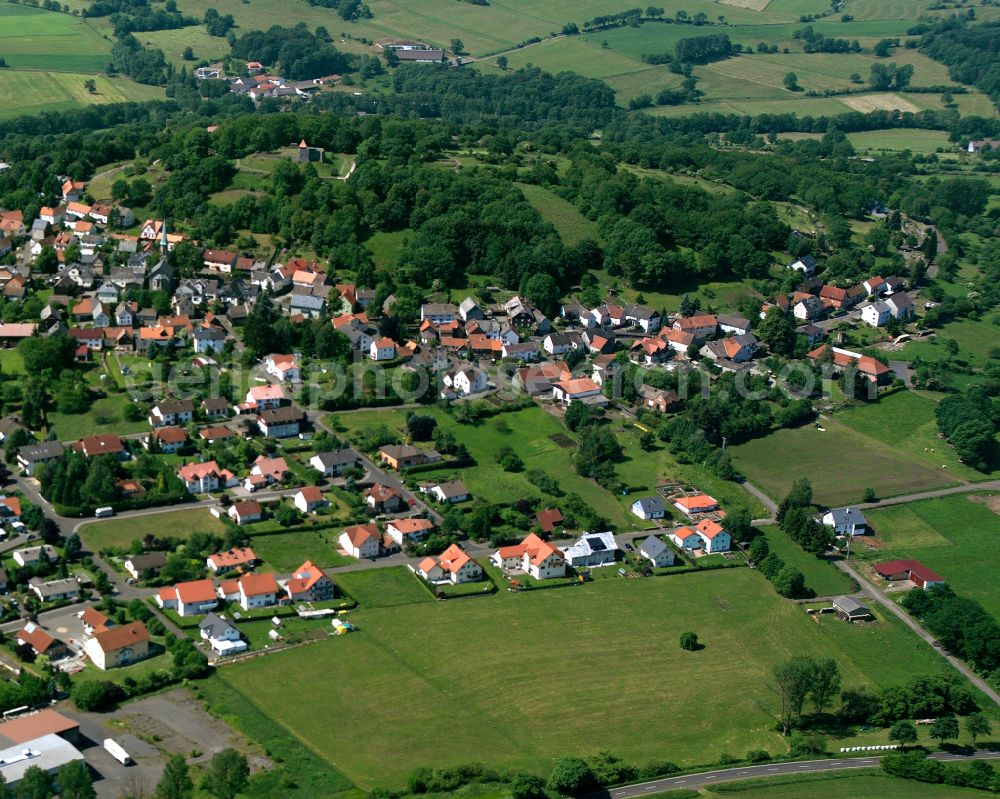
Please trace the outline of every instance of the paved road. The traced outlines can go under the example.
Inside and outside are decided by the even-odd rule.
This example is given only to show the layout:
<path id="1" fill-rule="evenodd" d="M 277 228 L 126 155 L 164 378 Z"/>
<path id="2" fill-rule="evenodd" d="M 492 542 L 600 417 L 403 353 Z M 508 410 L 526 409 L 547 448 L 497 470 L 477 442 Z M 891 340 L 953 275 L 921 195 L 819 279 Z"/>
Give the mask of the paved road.
<path id="1" fill-rule="evenodd" d="M 443 519 L 440 513 L 429 505 L 419 496 L 408 489 L 398 473 L 385 471 L 362 452 L 358 452 L 359 459 L 363 467 L 375 480 L 396 490 L 408 501 L 410 507 L 426 512 L 429 517 L 436 525 L 440 525 Z M 323 418 L 323 411 L 307 411 L 306 414 L 314 427 L 321 429 L 338 438 L 337 432 L 328 426 Z"/>
<path id="2" fill-rule="evenodd" d="M 741 484 L 745 490 L 757 498 L 772 515 L 776 515 L 778 510 L 778 505 L 760 489 L 747 480 L 743 480 Z M 771 520 L 763 520 L 769 524 Z"/>
<path id="3" fill-rule="evenodd" d="M 979 491 L 995 491 L 1000 490 L 1000 479 L 963 484 L 962 485 L 888 498 L 870 503 L 863 503 L 857 506 L 862 509 L 869 509 L 909 503 L 922 500 L 964 493 L 971 493 Z"/>
<path id="4" fill-rule="evenodd" d="M 867 757 L 831 759 L 759 765 L 716 770 L 656 780 L 610 789 L 593 795 L 595 799 L 609 796 L 613 799 L 629 799 L 680 788 L 699 789 L 707 785 L 746 779 L 782 776 L 786 775 L 878 767 L 881 761 L 881 756 Z M 1000 758 L 1000 750 L 980 750 L 968 755 L 944 753 L 933 753 L 930 758 L 944 762 L 995 759 Z"/>
<path id="5" fill-rule="evenodd" d="M 857 582 L 862 588 L 864 593 L 897 616 L 901 621 L 927 643 L 956 669 L 996 704 L 1000 707 L 1000 695 L 975 673 L 962 661 L 935 645 L 936 639 L 932 634 L 923 628 L 917 620 L 912 617 L 887 595 L 884 591 L 862 575 L 848 561 L 834 561 L 836 566 Z"/>

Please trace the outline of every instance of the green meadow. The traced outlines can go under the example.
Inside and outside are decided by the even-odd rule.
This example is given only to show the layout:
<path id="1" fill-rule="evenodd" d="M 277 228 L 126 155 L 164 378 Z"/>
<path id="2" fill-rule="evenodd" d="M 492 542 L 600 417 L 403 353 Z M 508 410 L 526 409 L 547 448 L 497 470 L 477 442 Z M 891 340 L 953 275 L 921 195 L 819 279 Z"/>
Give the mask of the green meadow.
<path id="1" fill-rule="evenodd" d="M 110 548 L 126 548 L 134 541 L 151 533 L 157 536 L 166 536 L 185 538 L 196 532 L 203 532 L 221 534 L 225 529 L 222 521 L 215 517 L 205 508 L 191 508 L 116 519 L 111 519 L 88 523 L 80 528 L 81 538 L 90 551 L 95 552 Z"/>
<path id="2" fill-rule="evenodd" d="M 689 765 L 713 762 L 722 751 L 740 753 L 755 747 L 782 754 L 788 747 L 759 705 L 776 701 L 766 688 L 770 666 L 794 653 L 837 658 L 846 685 L 884 686 L 940 667 L 938 655 L 899 625 L 882 620 L 869 625 L 845 625 L 828 619 L 817 625 L 797 606 L 779 599 L 768 584 L 750 569 L 738 569 L 640 580 L 602 579 L 586 586 L 445 602 L 423 601 L 357 610 L 350 616 L 361 632 L 219 670 L 219 679 L 238 688 L 253 706 L 363 789 L 379 786 L 401 789 L 410 770 L 423 766 L 449 767 L 474 762 L 544 773 L 561 754 L 591 755 L 609 749 L 635 763 L 666 759 Z M 691 653 L 677 648 L 679 634 L 695 628 L 705 649 Z M 694 675 L 690 689 L 679 690 L 676 675 Z M 388 742 L 392 757 L 371 741 Z"/>

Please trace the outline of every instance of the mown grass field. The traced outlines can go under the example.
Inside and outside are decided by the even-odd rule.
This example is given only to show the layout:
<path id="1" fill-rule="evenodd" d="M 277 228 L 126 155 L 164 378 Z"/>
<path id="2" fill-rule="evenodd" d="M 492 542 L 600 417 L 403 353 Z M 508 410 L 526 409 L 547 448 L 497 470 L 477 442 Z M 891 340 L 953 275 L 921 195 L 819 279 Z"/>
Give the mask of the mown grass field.
<path id="1" fill-rule="evenodd" d="M 687 765 L 715 760 L 722 750 L 741 753 L 756 746 L 783 753 L 787 746 L 756 702 L 773 700 L 764 686 L 773 663 L 794 653 L 836 657 L 847 685 L 895 683 L 910 675 L 940 668 L 934 652 L 900 627 L 879 621 L 872 625 L 814 624 L 800 608 L 777 598 L 763 579 L 748 569 L 640 580 L 600 580 L 588 586 L 442 603 L 425 602 L 356 611 L 351 617 L 361 632 L 220 670 L 219 678 L 237 688 L 277 723 L 361 787 L 401 787 L 408 772 L 423 765 L 452 766 L 473 761 L 543 772 L 562 754 L 591 755 L 608 748 L 635 762 L 667 758 Z M 695 628 L 706 649 L 690 654 L 677 648 L 679 633 Z M 675 676 L 698 675 L 687 687 L 679 687 Z M 390 758 L 373 740 L 392 745 Z M 373 676 L 378 686 L 377 702 L 372 694 Z"/>
<path id="2" fill-rule="evenodd" d="M 163 50 L 166 59 L 178 69 L 186 65 L 190 73 L 193 69 L 196 63 L 204 59 L 211 62 L 222 59 L 230 50 L 227 40 L 223 37 L 214 37 L 209 35 L 203 25 L 170 30 L 141 32 L 136 35 L 145 46 Z M 195 56 L 193 61 L 184 61 L 183 56 L 184 49 L 190 46 Z"/>
<path id="3" fill-rule="evenodd" d="M 755 780 L 752 785 L 737 783 L 718 786 L 701 793 L 707 799 L 736 796 L 742 799 L 800 799 L 805 796 L 815 799 L 927 799 L 972 799 L 989 795 L 978 790 L 923 783 L 895 778 L 876 773 L 869 774 L 835 774 L 776 778 L 772 780 Z"/>
<path id="4" fill-rule="evenodd" d="M 958 593 L 977 599 L 995 616 L 1000 617 L 1000 585 L 996 578 L 1000 565 L 1000 496 L 979 494 L 944 497 L 868 511 L 868 518 L 877 531 L 876 541 L 885 546 L 868 554 L 879 560 L 898 557 L 918 559 L 941 574 Z"/>
<path id="5" fill-rule="evenodd" d="M 872 487 L 881 498 L 958 484 L 957 468 L 935 468 L 924 464 L 925 457 L 915 457 L 912 447 L 900 448 L 872 438 L 834 419 L 823 419 L 824 432 L 811 425 L 778 431 L 766 437 L 728 448 L 738 469 L 776 501 L 783 497 L 797 478 L 807 477 L 812 481 L 815 502 L 828 506 L 860 502 L 865 488 Z M 941 465 L 958 464 L 950 452 L 941 455 Z"/>
<path id="6" fill-rule="evenodd" d="M 938 435 L 935 414 L 936 401 L 929 396 L 909 391 L 902 391 L 871 404 L 858 404 L 819 421 L 825 432 L 811 425 L 791 430 L 781 430 L 769 436 L 730 449 L 740 468 L 776 500 L 784 495 L 798 475 L 811 477 L 816 501 L 830 506 L 860 501 L 865 488 L 872 487 L 881 498 L 966 482 L 984 481 L 990 477 L 960 463 L 954 451 Z"/>
<path id="7" fill-rule="evenodd" d="M 223 522 L 216 518 L 206 508 L 190 508 L 146 515 L 104 520 L 88 523 L 81 527 L 79 532 L 83 541 L 89 550 L 96 552 L 113 547 L 126 548 L 136 539 L 141 539 L 148 534 L 185 538 L 196 532 L 206 532 L 219 535 L 224 532 Z"/>
<path id="8" fill-rule="evenodd" d="M 404 566 L 389 567 L 350 572 L 334 573 L 333 578 L 335 583 L 361 604 L 362 608 L 387 608 L 417 603 L 434 601 L 432 594 L 420 583 L 419 579 Z"/>
<path id="9" fill-rule="evenodd" d="M 69 110 L 83 105 L 164 99 L 164 92 L 161 87 L 145 86 L 120 78 L 111 79 L 101 75 L 76 72 L 50 72 L 22 69 L 0 69 L 0 118 L 7 118 L 25 114 Z M 95 80 L 97 91 L 93 95 L 84 88 L 84 82 L 90 79 Z"/>

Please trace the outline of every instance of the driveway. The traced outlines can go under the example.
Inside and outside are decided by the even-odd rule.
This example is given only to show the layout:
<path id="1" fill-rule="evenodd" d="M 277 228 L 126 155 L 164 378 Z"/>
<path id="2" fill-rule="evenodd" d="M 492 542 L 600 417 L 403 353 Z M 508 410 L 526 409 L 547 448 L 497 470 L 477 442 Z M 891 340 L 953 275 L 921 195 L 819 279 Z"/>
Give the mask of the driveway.
<path id="1" fill-rule="evenodd" d="M 862 586 L 863 592 L 895 615 L 908 627 L 928 644 L 992 701 L 1000 708 L 1000 695 L 975 673 L 962 661 L 946 652 L 938 646 L 935 637 L 923 627 L 880 588 L 863 576 L 848 561 L 834 561 L 835 565 Z"/>

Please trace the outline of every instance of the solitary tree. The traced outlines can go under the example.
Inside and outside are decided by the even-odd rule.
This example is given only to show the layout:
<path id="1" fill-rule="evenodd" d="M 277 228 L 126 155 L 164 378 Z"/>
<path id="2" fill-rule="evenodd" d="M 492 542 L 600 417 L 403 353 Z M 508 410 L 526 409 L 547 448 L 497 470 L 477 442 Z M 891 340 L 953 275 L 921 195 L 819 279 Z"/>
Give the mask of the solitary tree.
<path id="1" fill-rule="evenodd" d="M 957 719 L 953 716 L 944 716 L 936 718 L 932 725 L 930 733 L 931 737 L 937 740 L 943 745 L 944 741 L 958 738 L 959 734 L 959 727 Z"/>
<path id="2" fill-rule="evenodd" d="M 97 88 L 95 80 L 91 79 L 84 80 L 84 86 L 88 93 L 92 94 L 96 94 Z"/>
<path id="3" fill-rule="evenodd" d="M 793 72 L 787 72 L 783 79 L 783 84 L 786 89 L 790 91 L 799 91 L 800 89 L 797 83 L 797 75 Z"/>
<path id="4" fill-rule="evenodd" d="M 502 70 L 506 70 L 508 67 L 508 59 L 506 55 L 502 55 L 497 58 L 497 66 Z"/>
<path id="5" fill-rule="evenodd" d="M 182 56 L 184 60 L 189 61 L 194 61 L 195 57 L 192 46 L 188 46 L 184 48 Z"/>
<path id="6" fill-rule="evenodd" d="M 912 721 L 904 720 L 900 720 L 893 724 L 888 733 L 889 740 L 905 745 L 917 742 L 917 730 Z"/>
<path id="7" fill-rule="evenodd" d="M 968 716 L 965 721 L 965 728 L 972 740 L 974 747 L 976 744 L 978 736 L 983 735 L 988 735 L 992 733 L 992 727 L 988 718 L 981 712 L 975 712 Z"/>
<path id="8" fill-rule="evenodd" d="M 464 53 L 464 45 L 461 39 L 457 38 L 450 39 L 450 50 L 456 55 L 460 55 Z"/>
<path id="9" fill-rule="evenodd" d="M 681 648 L 687 651 L 695 651 L 698 647 L 698 637 L 696 633 L 689 631 L 681 634 L 679 642 Z"/>
<path id="10" fill-rule="evenodd" d="M 249 774 L 249 768 L 246 757 L 232 748 L 227 748 L 214 755 L 209 763 L 208 768 L 201 786 L 206 789 L 217 799 L 234 799 L 247 785 Z"/>

